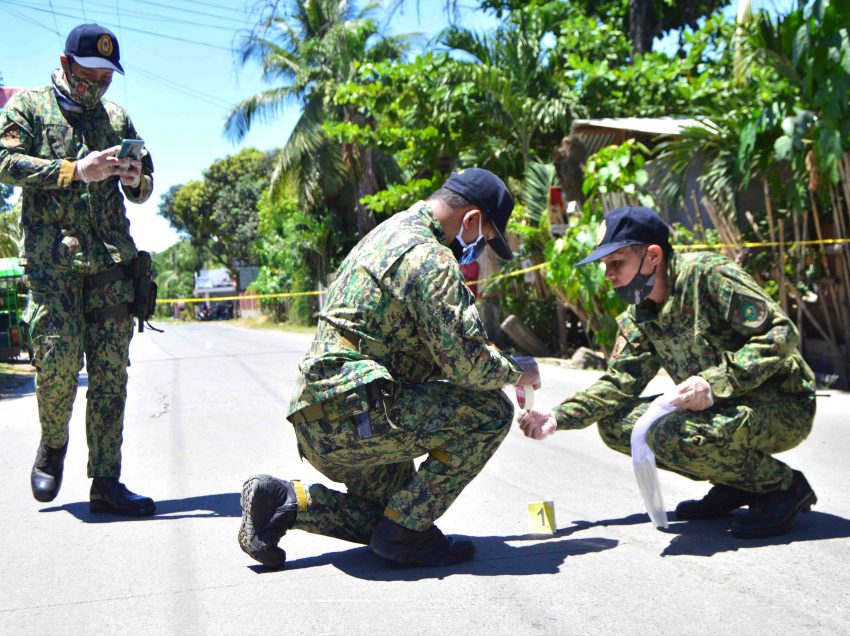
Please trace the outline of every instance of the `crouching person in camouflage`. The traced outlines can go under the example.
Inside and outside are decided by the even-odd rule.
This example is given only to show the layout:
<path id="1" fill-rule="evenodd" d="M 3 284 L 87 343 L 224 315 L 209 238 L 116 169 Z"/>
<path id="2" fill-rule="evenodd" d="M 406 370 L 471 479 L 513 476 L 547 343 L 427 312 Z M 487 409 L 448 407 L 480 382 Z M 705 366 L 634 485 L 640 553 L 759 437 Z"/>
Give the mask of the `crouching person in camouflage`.
<path id="1" fill-rule="evenodd" d="M 448 565 L 473 559 L 476 546 L 467 538 L 445 536 L 434 524 L 491 457 L 509 430 L 514 405 L 500 389 L 508 383 L 540 384 L 534 359 L 512 360 L 488 345 L 472 296 L 461 275 L 459 263 L 472 262 L 488 243 L 502 259 L 513 256 L 503 237 L 514 203 L 504 183 L 489 171 L 473 168 L 454 174 L 430 198 L 382 223 L 361 241 L 344 260 L 328 293 L 314 342 L 301 363 L 299 381 L 292 396 L 288 419 L 293 423 L 301 455 L 328 478 L 346 485 L 347 493 L 258 474 L 245 482 L 242 493 L 243 516 L 238 538 L 244 552 L 269 567 L 283 567 L 286 555 L 277 542 L 290 527 L 368 545 L 375 554 L 393 562 L 412 565 Z M 428 455 L 416 470 L 413 458 Z"/>
<path id="2" fill-rule="evenodd" d="M 599 230 L 599 245 L 580 265 L 602 259 L 607 277 L 623 300 L 634 305 L 618 318 L 620 332 L 606 373 L 589 388 L 569 398 L 549 413 L 530 411 L 519 418 L 525 435 L 539 440 L 557 430 L 582 428 L 596 422 L 603 441 L 612 448 L 629 455 L 631 430 L 649 404 L 638 397 L 661 367 L 678 384 L 673 404 L 680 409 L 656 421 L 646 438 L 660 466 L 693 479 L 711 481 L 713 486 L 702 500 L 681 502 L 675 510 L 679 520 L 720 518 L 745 505 L 749 511 L 733 520 L 730 533 L 744 539 L 782 534 L 798 512 L 807 512 L 817 499 L 804 475 L 771 456 L 799 445 L 810 433 L 815 413 L 815 377 L 796 349 L 799 336 L 795 327 L 773 300 L 739 267 L 721 255 L 703 252 L 674 255 L 669 243 L 667 226 L 651 209 L 632 207 L 610 211 Z"/>
<path id="3" fill-rule="evenodd" d="M 135 495 L 119 482 L 129 346 L 134 324 L 128 310 L 134 300 L 134 284 L 128 271 L 137 257 L 123 201 L 124 197 L 137 204 L 148 200 L 153 187 L 151 158 L 137 160 L 116 158 L 122 138 L 135 139 L 138 135 L 123 108 L 102 99 L 115 71 L 122 73 L 117 39 L 110 31 L 92 23 L 75 28 L 69 35 L 51 86 L 19 93 L 8 102 L 0 118 L 0 181 L 21 187 L 23 243 L 22 256 L 30 292 L 24 319 L 29 325 L 33 341 L 41 440 L 31 475 L 32 494 L 40 502 L 52 501 L 59 492 L 68 440 L 68 425 L 77 388 L 77 377 L 85 359 L 88 376 L 86 426 L 89 453 L 88 474 L 93 480 L 90 496 L 91 511 L 128 515 L 152 515 L 156 506 L 150 498 Z"/>

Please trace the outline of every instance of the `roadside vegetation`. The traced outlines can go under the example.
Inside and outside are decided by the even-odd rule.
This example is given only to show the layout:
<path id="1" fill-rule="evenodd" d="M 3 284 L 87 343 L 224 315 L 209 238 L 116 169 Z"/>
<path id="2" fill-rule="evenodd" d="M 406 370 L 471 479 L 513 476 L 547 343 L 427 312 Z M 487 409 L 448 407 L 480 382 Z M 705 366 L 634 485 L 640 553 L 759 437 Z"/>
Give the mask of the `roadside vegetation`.
<path id="1" fill-rule="evenodd" d="M 614 316 L 623 308 L 598 269 L 572 266 L 593 246 L 600 217 L 615 204 L 642 204 L 683 211 L 686 221 L 674 228 L 676 244 L 720 244 L 777 298 L 807 336 L 821 341 L 833 356 L 836 370 L 843 368 L 850 325 L 850 248 L 843 240 L 850 224 L 850 10 L 844 1 L 801 2 L 785 12 L 751 12 L 749 2 L 644 0 L 546 1 L 478 0 L 477 8 L 498 18 L 497 28 L 485 33 L 467 30 L 457 19 L 457 2 L 442 3 L 451 25 L 414 55 L 412 35 L 389 35 L 378 17 L 379 3 L 330 0 L 257 1 L 257 25 L 239 39 L 241 61 L 258 60 L 269 88 L 234 104 L 222 133 L 238 141 L 259 121 L 273 121 L 288 107 L 301 113 L 293 132 L 271 154 L 249 149 L 211 164 L 201 180 L 175 187 L 164 196 L 159 210 L 185 238 L 155 258 L 161 298 L 191 295 L 194 273 L 203 266 L 257 266 L 259 274 L 248 290 L 266 295 L 320 290 L 350 248 L 376 224 L 431 193 L 455 169 L 477 164 L 501 175 L 516 195 L 518 206 L 510 228 L 519 258 L 501 269 L 502 274 L 544 262 L 534 273 L 485 282 L 479 290 L 498 301 L 502 315 L 518 315 L 554 351 L 565 355 L 563 322 L 568 323 L 568 348 L 585 345 L 607 352 L 615 336 Z M 700 121 L 674 137 L 629 139 L 577 159 L 579 182 L 569 183 L 557 156 L 577 119 L 685 117 Z M 262 310 L 273 321 L 312 324 L 318 307 L 316 296 L 263 299 Z M 559 185 L 576 205 L 561 231 L 552 232 L 549 187 Z M 416 2 L 397 0 L 390 6 L 414 10 Z"/>

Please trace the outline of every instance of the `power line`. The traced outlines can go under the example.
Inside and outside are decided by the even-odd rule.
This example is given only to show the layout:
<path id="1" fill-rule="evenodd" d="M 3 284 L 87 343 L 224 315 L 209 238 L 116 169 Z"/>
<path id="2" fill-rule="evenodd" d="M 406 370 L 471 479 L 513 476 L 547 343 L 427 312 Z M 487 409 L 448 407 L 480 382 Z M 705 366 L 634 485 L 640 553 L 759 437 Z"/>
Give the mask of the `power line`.
<path id="1" fill-rule="evenodd" d="M 115 0 L 115 10 L 118 23 L 119 34 L 119 38 L 123 41 L 124 40 L 122 27 L 121 26 L 121 15 L 119 5 L 119 0 Z M 128 95 L 126 78 L 124 77 L 122 82 L 123 84 L 125 99 L 125 107 L 129 109 L 129 100 Z"/>
<path id="2" fill-rule="evenodd" d="M 232 48 L 219 45 L 207 42 L 198 41 L 167 34 L 153 32 L 141 29 L 126 27 L 125 30 L 152 36 L 190 44 L 232 52 Z M 50 11 L 28 5 L 24 5 L 17 3 L 8 3 L 16 7 L 42 13 L 50 13 Z M 61 13 L 62 12 L 53 12 L 53 14 L 78 20 L 82 18 L 78 15 Z M 106 21 L 106 26 L 116 26 Z"/>
<path id="3" fill-rule="evenodd" d="M 88 21 L 88 17 L 87 19 L 85 4 L 84 0 L 80 0 L 81 7 L 83 14 L 84 19 L 87 23 Z"/>
<path id="4" fill-rule="evenodd" d="M 51 33 L 55 34 L 61 38 L 61 33 L 33 19 L 21 14 L 1 5 L 0 6 L 0 10 L 4 11 L 10 15 L 24 21 L 44 29 Z"/>
<path id="5" fill-rule="evenodd" d="M 127 68 L 133 72 L 145 77 L 149 80 L 173 90 L 218 108 L 231 108 L 232 104 L 218 97 L 186 86 L 164 77 L 155 74 L 150 71 L 134 65 L 126 64 Z"/>
<path id="6" fill-rule="evenodd" d="M 231 23 L 238 20 L 232 16 L 227 16 L 180 7 L 172 4 L 166 4 L 145 0 L 129 0 L 133 2 L 141 3 L 147 6 L 155 6 L 169 9 L 203 17 L 207 17 L 231 22 Z M 253 25 L 253 23 L 244 16 L 246 15 L 243 11 L 231 10 L 243 17 L 237 21 L 243 22 L 247 25 Z M 201 6 L 207 6 L 206 4 Z"/>
<path id="7" fill-rule="evenodd" d="M 246 11 L 238 9 L 235 9 L 231 6 L 226 6 L 206 1 L 200 2 L 196 0 L 178 0 L 188 4 L 196 6 L 200 6 L 206 8 L 210 7 L 234 13 L 238 13 L 244 15 Z M 146 0 L 133 0 L 143 2 Z"/>
<path id="8" fill-rule="evenodd" d="M 58 22 L 57 21 L 55 12 L 53 8 L 53 5 L 52 0 L 49 0 L 50 12 L 52 14 L 53 18 L 54 25 L 57 35 L 59 34 Z M 61 36 L 59 36 L 60 38 L 60 44 L 61 42 Z"/>
<path id="9" fill-rule="evenodd" d="M 155 22 L 162 24 L 171 24 L 176 23 L 190 25 L 196 28 L 216 29 L 233 33 L 240 25 L 233 25 L 235 19 L 223 16 L 214 16 L 189 11 L 198 15 L 222 20 L 229 25 L 201 23 L 196 20 L 192 20 L 169 16 L 162 13 L 148 13 L 126 10 L 121 12 L 121 16 Z M 89 7 L 100 7 L 102 12 L 109 14 L 116 12 L 116 6 L 97 2 L 88 2 Z M 153 5 L 169 9 L 184 10 L 164 4 L 153 2 L 145 2 L 149 5 Z M 18 7 L 38 10 L 38 6 L 31 4 L 25 4 L 19 0 Z M 74 11 L 73 6 L 56 4 L 61 10 Z M 245 22 L 246 27 L 251 23 Z M 89 19 L 84 16 L 85 21 Z"/>

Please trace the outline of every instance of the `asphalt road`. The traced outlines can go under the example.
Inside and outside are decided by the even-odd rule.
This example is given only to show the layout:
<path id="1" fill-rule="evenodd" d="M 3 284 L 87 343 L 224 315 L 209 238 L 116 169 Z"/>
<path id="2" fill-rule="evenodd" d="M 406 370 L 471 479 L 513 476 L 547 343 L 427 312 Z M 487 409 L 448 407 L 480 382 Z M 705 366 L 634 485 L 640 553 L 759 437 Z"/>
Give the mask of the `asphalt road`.
<path id="1" fill-rule="evenodd" d="M 452 568 L 392 569 L 362 546 L 293 530 L 283 539 L 288 559 L 286 571 L 266 572 L 241 552 L 236 541 L 240 513 L 239 491 L 244 478 L 259 472 L 328 483 L 297 456 L 293 433 L 283 419 L 298 360 L 309 343 L 309 336 L 232 328 L 219 322 L 168 326 L 165 334 L 145 333 L 133 339 L 122 480 L 132 489 L 158 499 L 158 515 L 135 521 L 89 514 L 84 425 L 85 373 L 81 376 L 62 491 L 52 504 L 40 504 L 31 497 L 28 478 L 39 436 L 36 403 L 31 383 L 0 403 L 0 549 L 0 634 L 245 634 L 249 633 L 410 634 L 849 634 L 850 626 L 850 500 L 847 494 L 850 396 L 825 391 L 811 437 L 783 459 L 805 471 L 820 500 L 814 511 L 798 518 L 791 533 L 777 539 L 744 541 L 723 534 L 730 521 L 672 523 L 666 532 L 649 524 L 628 458 L 605 448 L 593 427 L 534 443 L 514 428 L 495 456 L 439 523 L 443 531 L 474 536 L 480 554 L 476 561 Z M 544 389 L 536 396 L 538 406 L 551 406 L 597 377 L 595 373 L 543 366 Z M 554 500 L 558 532 L 552 536 L 529 535 L 528 502 Z M 707 486 L 662 472 L 661 485 L 669 512 L 680 499 L 702 496 Z"/>

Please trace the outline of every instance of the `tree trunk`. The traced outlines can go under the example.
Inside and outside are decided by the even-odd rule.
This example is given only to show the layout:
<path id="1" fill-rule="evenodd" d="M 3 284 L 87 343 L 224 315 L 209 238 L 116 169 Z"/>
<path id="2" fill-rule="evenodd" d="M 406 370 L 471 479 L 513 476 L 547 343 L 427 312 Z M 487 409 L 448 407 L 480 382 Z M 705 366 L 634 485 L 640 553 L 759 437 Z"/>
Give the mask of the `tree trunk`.
<path id="1" fill-rule="evenodd" d="M 650 52 L 652 48 L 652 43 L 658 32 L 659 22 L 653 7 L 653 0 L 629 0 L 628 27 L 629 35 L 632 45 L 633 54 Z"/>
<path id="2" fill-rule="evenodd" d="M 375 194 L 378 190 L 374 164 L 374 151 L 358 147 L 360 174 L 356 187 L 356 199 L 355 204 L 358 236 L 362 238 L 377 225 L 373 212 L 361 202 L 361 198 L 366 195 Z"/>

